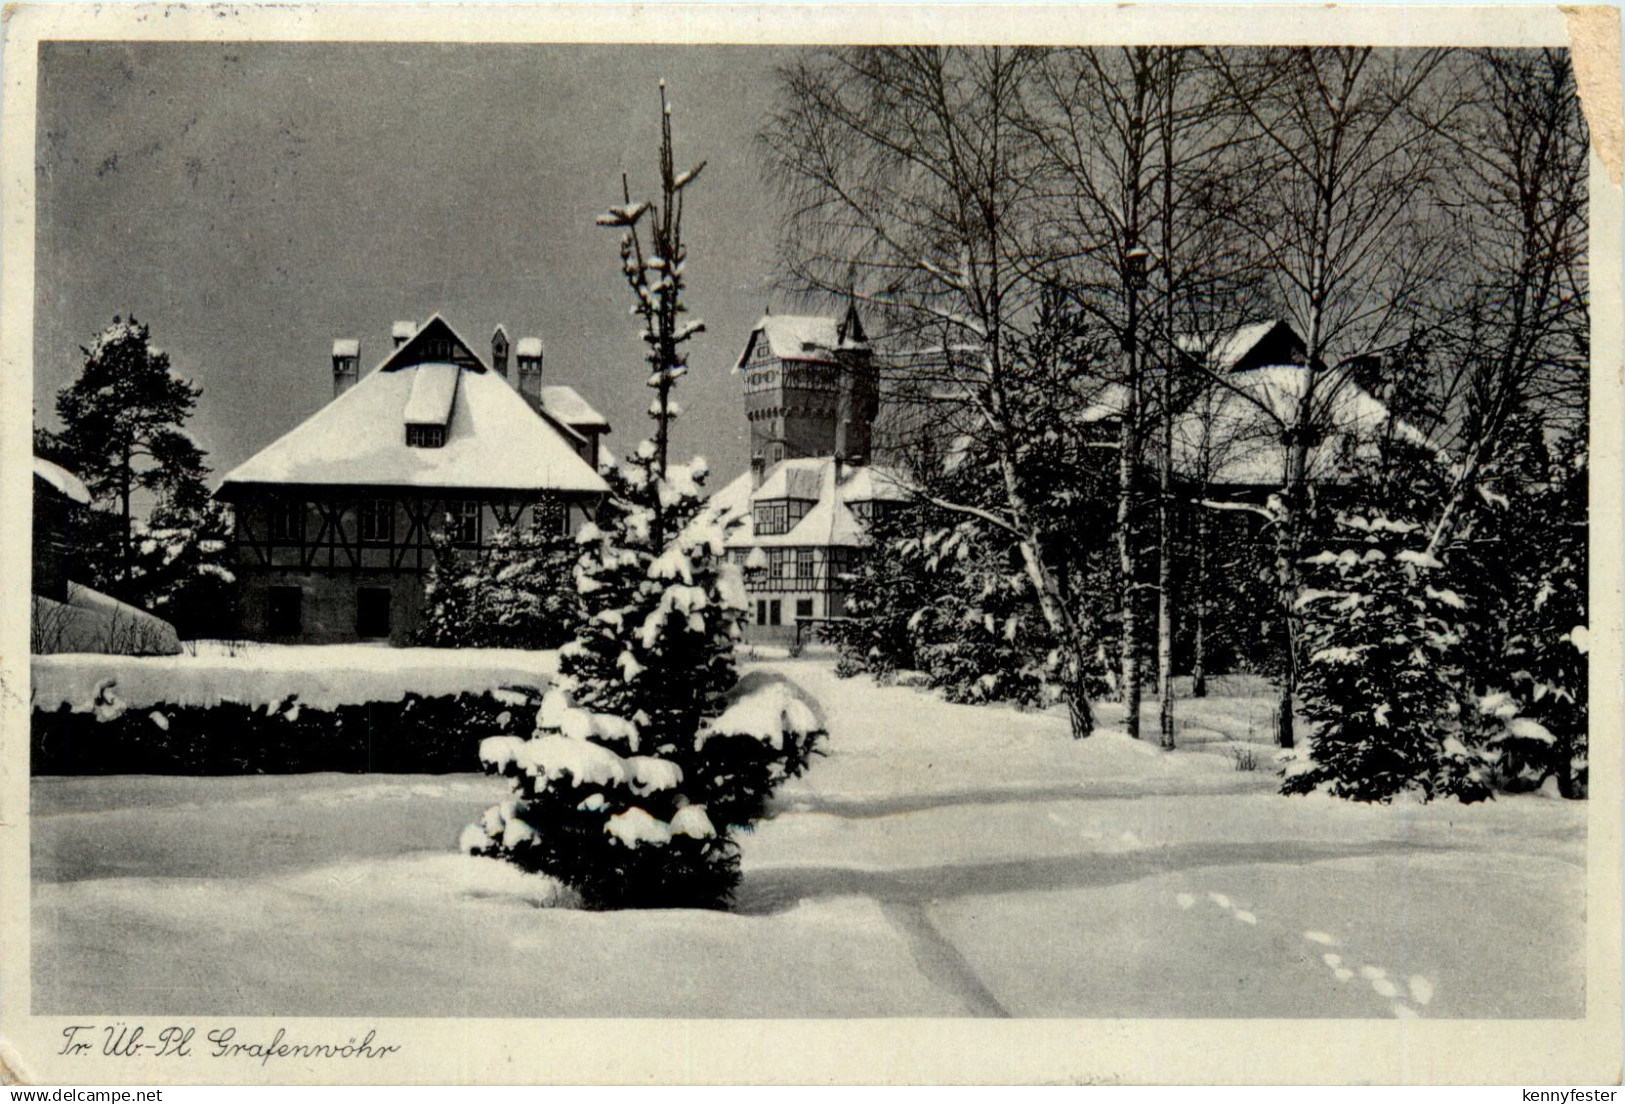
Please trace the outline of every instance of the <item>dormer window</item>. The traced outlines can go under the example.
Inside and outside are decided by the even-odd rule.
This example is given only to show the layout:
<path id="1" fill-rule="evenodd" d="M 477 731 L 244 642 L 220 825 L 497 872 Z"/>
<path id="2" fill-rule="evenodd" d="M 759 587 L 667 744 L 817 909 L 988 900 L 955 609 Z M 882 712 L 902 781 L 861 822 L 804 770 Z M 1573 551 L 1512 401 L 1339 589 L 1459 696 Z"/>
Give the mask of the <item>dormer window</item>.
<path id="1" fill-rule="evenodd" d="M 442 425 L 420 425 L 408 424 L 405 428 L 407 446 L 417 448 L 443 448 L 446 440 L 446 427 Z"/>
<path id="2" fill-rule="evenodd" d="M 789 527 L 788 504 L 781 500 L 773 503 L 757 503 L 754 508 L 754 530 L 757 535 L 773 535 L 786 533 Z"/>

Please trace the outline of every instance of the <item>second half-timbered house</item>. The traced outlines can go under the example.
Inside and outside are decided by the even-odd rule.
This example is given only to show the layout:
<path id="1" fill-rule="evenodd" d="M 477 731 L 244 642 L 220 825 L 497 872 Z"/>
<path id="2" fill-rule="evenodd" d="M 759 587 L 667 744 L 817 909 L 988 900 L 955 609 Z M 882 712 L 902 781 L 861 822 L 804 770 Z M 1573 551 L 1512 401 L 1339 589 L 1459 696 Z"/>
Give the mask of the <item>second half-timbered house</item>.
<path id="1" fill-rule="evenodd" d="M 493 339 L 493 367 L 437 315 L 420 328 L 398 325 L 397 346 L 373 372 L 360 376 L 355 342 L 334 343 L 334 400 L 224 477 L 217 495 L 233 504 L 236 516 L 235 570 L 241 580 L 244 635 L 254 639 L 293 643 L 330 643 L 369 640 L 404 642 L 420 624 L 424 575 L 433 562 L 437 533 L 462 549 L 479 549 L 504 525 L 535 532 L 571 532 L 590 514 L 607 486 L 594 468 L 603 420 L 569 388 L 554 389 L 553 401 L 574 397 L 569 410 L 549 411 L 539 388 L 515 388 L 506 377 L 506 334 L 499 328 Z"/>

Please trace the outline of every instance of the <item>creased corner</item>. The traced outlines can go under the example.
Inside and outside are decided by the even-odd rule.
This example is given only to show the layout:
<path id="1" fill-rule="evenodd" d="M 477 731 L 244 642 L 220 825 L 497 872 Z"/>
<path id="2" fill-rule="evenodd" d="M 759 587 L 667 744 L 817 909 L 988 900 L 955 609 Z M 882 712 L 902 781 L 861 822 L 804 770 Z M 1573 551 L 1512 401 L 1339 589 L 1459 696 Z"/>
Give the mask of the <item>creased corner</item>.
<path id="1" fill-rule="evenodd" d="M 1568 28 L 1572 60 L 1582 107 L 1590 132 L 1591 147 L 1603 164 L 1612 183 L 1619 187 L 1625 165 L 1625 109 L 1622 105 L 1620 40 L 1621 20 L 1618 7 L 1598 6 L 1561 6 Z"/>
<path id="2" fill-rule="evenodd" d="M 17 1085 L 26 1085 L 35 1083 L 25 1070 L 18 1054 L 4 1037 L 0 1037 L 0 1085 L 6 1086 Z"/>

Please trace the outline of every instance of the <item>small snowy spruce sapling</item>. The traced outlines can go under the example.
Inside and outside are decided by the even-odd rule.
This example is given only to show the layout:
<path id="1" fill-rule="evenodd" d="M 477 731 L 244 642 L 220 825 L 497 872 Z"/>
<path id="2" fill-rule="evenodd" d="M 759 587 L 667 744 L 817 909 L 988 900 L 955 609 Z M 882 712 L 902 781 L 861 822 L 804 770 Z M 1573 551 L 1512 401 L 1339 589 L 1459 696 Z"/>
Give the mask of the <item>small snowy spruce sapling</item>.
<path id="1" fill-rule="evenodd" d="M 1468 803 L 1489 796 L 1488 772 L 1462 699 L 1458 621 L 1464 601 L 1447 585 L 1445 565 L 1425 550 L 1425 536 L 1415 523 L 1381 517 L 1338 517 L 1331 548 L 1305 559 L 1306 585 L 1299 598 L 1305 662 L 1300 695 L 1310 728 L 1307 752 L 1287 765 L 1283 793 L 1325 792 L 1353 800 L 1386 801 L 1406 793 L 1426 800 L 1450 795 Z"/>
<path id="2" fill-rule="evenodd" d="M 540 704 L 533 737 L 495 736 L 483 742 L 480 757 L 490 771 L 513 777 L 517 796 L 465 830 L 461 846 L 472 853 L 504 857 L 527 869 L 547 873 L 577 892 L 587 907 L 718 907 L 727 904 L 740 876 L 735 832 L 760 818 L 775 787 L 805 770 L 824 733 L 813 709 L 784 682 L 741 685 L 733 658 L 747 604 L 741 567 L 726 560 L 726 521 L 706 503 L 704 462 L 669 466 L 670 427 L 678 412 L 670 392 L 684 370 L 683 345 L 700 327 L 680 321 L 685 252 L 681 235 L 681 195 L 699 172 L 673 173 L 670 117 L 663 93 L 662 204 L 632 203 L 623 186 L 623 203 L 598 221 L 622 229 L 621 259 L 644 327 L 657 432 L 619 467 L 605 470 L 611 492 L 576 538 L 582 551 L 574 573 L 580 628 L 561 652 L 561 676 Z M 639 227 L 647 221 L 653 241 L 646 246 Z"/>

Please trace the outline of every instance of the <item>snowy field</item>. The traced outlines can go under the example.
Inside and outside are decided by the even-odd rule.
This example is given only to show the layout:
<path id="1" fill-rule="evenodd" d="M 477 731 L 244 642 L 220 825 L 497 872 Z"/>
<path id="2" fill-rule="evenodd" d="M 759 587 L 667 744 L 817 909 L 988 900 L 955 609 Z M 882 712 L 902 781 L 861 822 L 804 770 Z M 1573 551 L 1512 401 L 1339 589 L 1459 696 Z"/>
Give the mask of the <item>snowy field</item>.
<path id="1" fill-rule="evenodd" d="M 461 828 L 508 787 L 484 776 L 316 775 L 211 779 L 140 777 L 34 779 L 34 1013 L 439 1016 L 586 1016 L 1571 1017 L 1583 1015 L 1584 806 L 1534 794 L 1477 805 L 1367 807 L 1273 794 L 1266 702 L 1257 685 L 1236 679 L 1202 702 L 1182 702 L 1181 751 L 1169 754 L 1127 739 L 1111 723 L 1093 740 L 1072 742 L 1061 714 L 947 705 L 924 691 L 835 678 L 828 659 L 756 661 L 796 681 L 826 707 L 830 754 L 781 794 L 778 815 L 744 840 L 744 877 L 736 912 L 586 913 L 555 907 L 547 881 L 451 852 Z M 1256 749 L 1260 770 L 1237 770 L 1235 748 Z"/>

